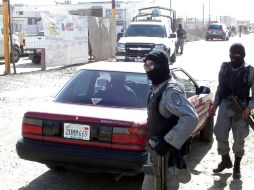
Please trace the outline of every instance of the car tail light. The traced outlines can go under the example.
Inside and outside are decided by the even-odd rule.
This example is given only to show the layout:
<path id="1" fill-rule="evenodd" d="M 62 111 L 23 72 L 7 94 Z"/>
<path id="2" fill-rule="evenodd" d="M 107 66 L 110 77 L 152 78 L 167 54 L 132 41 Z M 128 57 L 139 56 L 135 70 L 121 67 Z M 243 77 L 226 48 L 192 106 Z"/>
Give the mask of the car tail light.
<path id="1" fill-rule="evenodd" d="M 23 137 L 27 138 L 38 139 L 42 139 L 42 125 L 43 121 L 40 119 L 28 118 L 24 117 L 23 119 L 22 128 L 22 133 Z"/>
<path id="2" fill-rule="evenodd" d="M 146 141 L 146 139 L 145 134 L 146 136 L 145 129 L 143 128 L 129 128 L 115 127 L 113 128 L 112 143 L 130 144 L 129 145 L 133 144 L 134 145 L 144 145 Z"/>
<path id="3" fill-rule="evenodd" d="M 225 30 L 221 29 L 218 31 L 223 33 L 224 31 Z"/>

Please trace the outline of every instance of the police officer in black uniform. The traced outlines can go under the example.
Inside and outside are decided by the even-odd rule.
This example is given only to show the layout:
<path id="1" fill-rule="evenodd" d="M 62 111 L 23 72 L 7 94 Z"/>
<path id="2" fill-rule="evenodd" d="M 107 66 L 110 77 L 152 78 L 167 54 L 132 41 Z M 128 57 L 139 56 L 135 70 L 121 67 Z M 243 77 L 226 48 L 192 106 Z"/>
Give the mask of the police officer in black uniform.
<path id="1" fill-rule="evenodd" d="M 224 62 L 221 67 L 219 74 L 219 84 L 216 91 L 214 104 L 210 110 L 210 114 L 214 115 L 219 106 L 217 121 L 214 128 L 214 133 L 216 137 L 218 144 L 217 151 L 218 149 L 218 154 L 222 156 L 222 160 L 219 164 L 217 168 L 212 171 L 215 173 L 221 172 L 227 168 L 232 168 L 233 165 L 230 158 L 229 154 L 230 150 L 228 138 L 229 138 L 229 132 L 232 128 L 234 142 L 232 148 L 235 158 L 233 172 L 233 178 L 238 180 L 241 176 L 240 169 L 240 163 L 242 158 L 244 154 L 244 147 L 245 139 L 249 133 L 249 127 L 247 123 L 237 112 L 234 108 L 232 100 L 232 96 L 237 97 L 246 108 L 241 115 L 246 118 L 254 107 L 254 68 L 250 65 L 249 65 L 244 61 L 245 53 L 245 49 L 243 45 L 239 43 L 234 43 L 230 48 L 230 62 Z M 252 90 L 252 93 L 249 91 Z"/>
<path id="2" fill-rule="evenodd" d="M 153 164 L 151 156 L 155 153 L 162 156 L 166 155 L 170 150 L 169 157 L 169 168 L 167 168 L 167 189 L 174 189 L 180 183 L 186 183 L 190 180 L 191 176 L 183 159 L 180 150 L 185 141 L 190 137 L 196 126 L 198 121 L 198 116 L 195 109 L 191 104 L 186 97 L 185 90 L 183 85 L 174 80 L 170 72 L 167 53 L 163 51 L 154 50 L 147 55 L 144 62 L 145 62 L 144 67 L 148 77 L 152 82 L 152 86 L 149 93 L 147 106 L 148 110 L 148 127 L 149 145 L 154 152 L 150 152 L 148 161 L 151 166 Z M 144 181 L 142 186 L 142 190 L 154 190 L 154 186 L 155 180 L 153 176 L 145 175 Z"/>
<path id="3" fill-rule="evenodd" d="M 186 38 L 186 34 L 187 32 L 182 28 L 182 24 L 180 24 L 178 25 L 177 34 L 177 40 L 176 49 L 176 53 L 179 53 L 178 50 L 179 52 L 179 48 L 180 46 L 180 54 L 183 54 L 184 44 L 184 39 Z"/>

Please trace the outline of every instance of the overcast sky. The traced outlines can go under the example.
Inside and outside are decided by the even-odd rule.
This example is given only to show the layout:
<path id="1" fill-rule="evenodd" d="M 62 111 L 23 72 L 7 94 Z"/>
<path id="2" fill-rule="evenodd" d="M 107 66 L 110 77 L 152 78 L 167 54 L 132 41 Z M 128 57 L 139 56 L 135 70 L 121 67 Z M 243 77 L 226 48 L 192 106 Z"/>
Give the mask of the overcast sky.
<path id="1" fill-rule="evenodd" d="M 231 16 L 240 19 L 252 20 L 253 22 L 254 16 L 254 12 L 252 4 L 253 0 L 210 0 L 210 14 L 212 20 L 216 20 L 218 16 Z M 203 4 L 204 6 L 204 15 L 207 19 L 209 15 L 209 0 L 171 0 L 172 8 L 176 10 L 177 16 L 186 17 L 192 17 L 203 18 Z M 10 0 L 11 4 L 17 3 L 21 3 L 41 5 L 54 4 L 54 0 L 40 0 L 42 1 L 34 0 Z M 160 5 L 170 7 L 170 0 L 143 0 L 146 1 L 155 2 Z M 108 0 L 71 0 L 72 3 L 82 2 L 97 1 L 110 1 Z M 61 2 L 64 2 L 64 0 L 55 0 Z M 123 1 L 133 1 L 131 0 L 120 0 Z M 135 1 L 137 0 L 132 0 Z"/>

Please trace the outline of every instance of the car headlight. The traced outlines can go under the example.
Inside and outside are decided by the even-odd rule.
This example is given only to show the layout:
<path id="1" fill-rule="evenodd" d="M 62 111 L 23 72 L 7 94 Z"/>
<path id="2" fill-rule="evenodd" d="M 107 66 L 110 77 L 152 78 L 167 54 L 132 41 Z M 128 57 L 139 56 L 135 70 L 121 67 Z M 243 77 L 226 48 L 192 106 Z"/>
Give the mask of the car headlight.
<path id="1" fill-rule="evenodd" d="M 165 45 L 161 44 L 156 44 L 154 48 L 154 50 L 165 50 Z"/>
<path id="2" fill-rule="evenodd" d="M 121 43 L 118 43 L 116 48 L 117 52 L 125 52 L 125 44 Z"/>

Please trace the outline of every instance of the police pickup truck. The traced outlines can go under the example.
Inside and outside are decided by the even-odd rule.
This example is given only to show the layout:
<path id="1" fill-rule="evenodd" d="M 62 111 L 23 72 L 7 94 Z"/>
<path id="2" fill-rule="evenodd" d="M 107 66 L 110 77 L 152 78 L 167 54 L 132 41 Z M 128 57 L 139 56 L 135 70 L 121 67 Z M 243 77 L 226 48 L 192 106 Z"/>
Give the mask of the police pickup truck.
<path id="1" fill-rule="evenodd" d="M 161 7 L 149 7 L 147 8 L 139 9 L 139 15 L 133 18 L 133 22 L 129 24 L 123 37 L 121 37 L 117 44 L 116 49 L 116 61 L 143 61 L 144 57 L 151 51 L 155 49 L 163 50 L 167 52 L 171 64 L 176 61 L 176 42 L 177 40 L 175 31 L 176 27 L 175 11 L 174 10 Z M 171 13 L 169 14 L 161 14 L 163 10 Z M 146 12 L 152 9 L 152 13 L 148 13 Z"/>
<path id="2" fill-rule="evenodd" d="M 21 51 L 20 46 L 19 39 L 17 35 L 13 34 L 12 37 L 12 42 L 13 46 L 12 50 L 13 50 L 14 61 L 17 62 L 18 62 L 21 56 Z M 3 29 L 1 29 L 0 34 L 0 58 L 4 58 L 5 54 L 4 53 L 4 38 Z M 10 53 L 11 51 L 11 46 L 10 48 Z"/>

